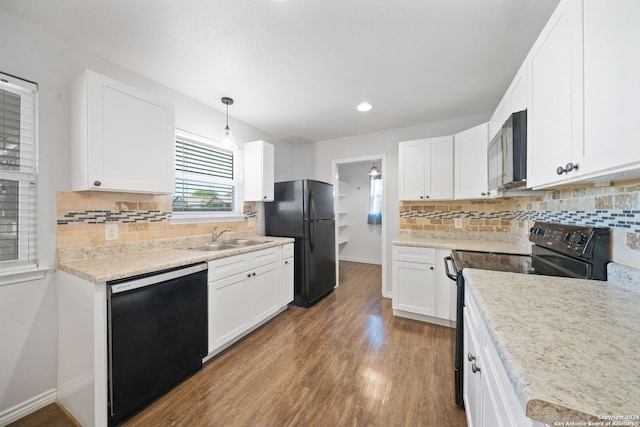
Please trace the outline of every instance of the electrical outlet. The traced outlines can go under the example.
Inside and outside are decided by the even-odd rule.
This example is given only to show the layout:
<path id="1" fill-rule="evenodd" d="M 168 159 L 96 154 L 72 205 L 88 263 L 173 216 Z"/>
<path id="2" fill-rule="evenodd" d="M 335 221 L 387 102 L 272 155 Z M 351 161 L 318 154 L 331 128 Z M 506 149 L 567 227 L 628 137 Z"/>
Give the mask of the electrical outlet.
<path id="1" fill-rule="evenodd" d="M 105 224 L 105 240 L 117 240 L 118 238 L 118 224 L 116 223 Z"/>
<path id="2" fill-rule="evenodd" d="M 454 227 L 457 228 L 462 228 L 462 219 L 460 218 L 455 218 L 454 221 Z"/>

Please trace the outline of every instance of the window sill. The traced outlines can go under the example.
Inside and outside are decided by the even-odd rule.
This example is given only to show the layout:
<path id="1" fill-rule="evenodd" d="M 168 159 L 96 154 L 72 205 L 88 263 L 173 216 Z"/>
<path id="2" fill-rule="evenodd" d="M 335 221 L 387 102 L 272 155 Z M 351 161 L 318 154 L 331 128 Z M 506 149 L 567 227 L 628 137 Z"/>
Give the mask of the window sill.
<path id="1" fill-rule="evenodd" d="M 227 213 L 217 213 L 213 214 L 199 213 L 174 213 L 169 220 L 170 224 L 181 224 L 200 223 L 223 222 L 235 222 L 244 221 L 245 217 L 243 214 L 235 212 L 229 212 Z"/>
<path id="2" fill-rule="evenodd" d="M 50 268 L 46 266 L 40 266 L 33 264 L 32 265 L 9 268 L 4 269 L 0 269 L 0 286 L 42 279 Z"/>

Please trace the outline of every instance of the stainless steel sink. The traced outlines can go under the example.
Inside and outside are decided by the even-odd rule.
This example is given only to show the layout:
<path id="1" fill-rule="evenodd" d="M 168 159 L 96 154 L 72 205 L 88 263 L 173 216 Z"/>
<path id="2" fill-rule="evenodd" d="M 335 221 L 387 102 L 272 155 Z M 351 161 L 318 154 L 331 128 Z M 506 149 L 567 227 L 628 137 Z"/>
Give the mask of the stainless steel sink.
<path id="1" fill-rule="evenodd" d="M 248 239 L 234 239 L 218 242 L 210 242 L 202 245 L 191 247 L 185 248 L 189 250 L 204 251 L 219 251 L 229 249 L 237 249 L 243 247 L 258 245 L 270 242 L 268 240 Z"/>
<path id="2" fill-rule="evenodd" d="M 229 249 L 235 249 L 239 247 L 236 245 L 231 245 L 223 243 L 219 243 L 215 242 L 216 243 L 209 243 L 193 247 L 188 247 L 187 249 L 191 250 L 204 251 L 219 251 Z"/>
<path id="3" fill-rule="evenodd" d="M 234 240 L 229 240 L 222 242 L 225 244 L 237 246 L 250 246 L 262 244 L 270 242 L 266 240 L 248 239 L 232 239 Z"/>

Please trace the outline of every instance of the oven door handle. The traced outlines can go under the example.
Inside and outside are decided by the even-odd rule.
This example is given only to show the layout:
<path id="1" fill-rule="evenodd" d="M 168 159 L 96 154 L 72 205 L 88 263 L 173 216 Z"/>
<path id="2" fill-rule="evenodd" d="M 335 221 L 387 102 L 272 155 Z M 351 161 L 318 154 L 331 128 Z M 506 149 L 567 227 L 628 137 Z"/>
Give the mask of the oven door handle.
<path id="1" fill-rule="evenodd" d="M 451 256 L 448 256 L 444 258 L 445 270 L 446 275 L 453 281 L 457 281 L 457 275 L 453 274 L 451 274 L 449 267 L 449 262 L 453 263 Z"/>

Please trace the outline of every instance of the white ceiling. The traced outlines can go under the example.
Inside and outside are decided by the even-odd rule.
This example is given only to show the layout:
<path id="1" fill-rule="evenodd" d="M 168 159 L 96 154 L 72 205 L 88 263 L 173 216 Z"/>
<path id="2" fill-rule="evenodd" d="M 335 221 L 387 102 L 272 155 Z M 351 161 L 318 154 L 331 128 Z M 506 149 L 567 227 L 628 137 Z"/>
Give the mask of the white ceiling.
<path id="1" fill-rule="evenodd" d="M 124 0 L 1 0 L 0 8 L 41 26 L 68 41 L 222 111 L 221 96 L 230 96 L 236 101 L 229 111 L 232 122 L 235 117 L 278 138 L 295 143 L 330 139 L 473 115 L 490 115 L 559 0 Z M 357 112 L 355 106 L 363 101 L 373 103 L 373 110 L 367 113 Z"/>

